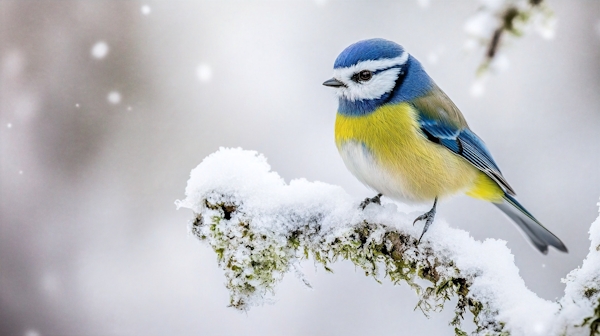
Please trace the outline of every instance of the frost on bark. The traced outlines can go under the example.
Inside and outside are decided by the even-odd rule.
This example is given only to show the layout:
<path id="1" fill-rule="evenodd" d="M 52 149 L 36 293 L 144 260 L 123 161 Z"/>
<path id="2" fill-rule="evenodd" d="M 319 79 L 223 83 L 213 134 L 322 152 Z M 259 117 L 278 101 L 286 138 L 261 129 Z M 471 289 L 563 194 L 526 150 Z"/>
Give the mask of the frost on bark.
<path id="1" fill-rule="evenodd" d="M 418 297 L 417 307 L 425 314 L 441 310 L 456 295 L 455 316 L 449 323 L 455 327 L 456 335 L 468 335 L 461 328 L 461 321 L 471 317 L 476 325 L 475 335 L 597 335 L 600 321 L 600 219 L 593 223 L 589 233 L 592 243 L 589 254 L 581 266 L 566 277 L 565 296 L 556 303 L 542 299 L 526 288 L 513 261 L 513 257 L 503 241 L 489 239 L 478 243 L 467 232 L 450 227 L 439 218 L 421 243 L 416 244 L 421 227 L 411 225 L 415 215 L 399 211 L 395 203 L 370 204 L 363 210 L 358 209 L 360 200 L 351 199 L 341 188 L 323 183 L 294 180 L 287 184 L 275 172 L 271 172 L 265 158 L 255 152 L 238 149 L 222 149 L 206 158 L 192 173 L 186 189 L 186 199 L 177 202 L 177 206 L 192 209 L 195 218 L 190 222 L 190 233 L 213 248 L 226 277 L 226 286 L 230 293 L 230 307 L 243 311 L 271 302 L 278 284 L 286 273 L 293 273 L 309 287 L 297 264 L 304 259 L 312 259 L 328 271 L 337 260 L 347 259 L 377 281 L 385 277 L 397 285 L 405 283 L 415 290 Z M 426 280 L 427 286 L 417 284 L 417 279 Z"/>

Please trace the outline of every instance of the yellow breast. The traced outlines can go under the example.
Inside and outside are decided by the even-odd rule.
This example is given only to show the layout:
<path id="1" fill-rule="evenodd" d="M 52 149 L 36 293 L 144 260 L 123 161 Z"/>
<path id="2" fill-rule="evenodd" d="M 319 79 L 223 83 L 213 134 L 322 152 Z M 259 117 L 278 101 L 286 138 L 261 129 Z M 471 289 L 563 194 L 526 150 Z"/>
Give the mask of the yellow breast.
<path id="1" fill-rule="evenodd" d="M 357 178 L 370 187 L 394 199 L 421 202 L 430 201 L 437 197 L 441 198 L 460 192 L 471 191 L 483 174 L 464 159 L 454 154 L 445 148 L 426 139 L 420 131 L 415 111 L 407 102 L 396 105 L 387 105 L 366 116 L 346 116 L 338 113 L 335 126 L 335 137 L 337 146 L 347 167 Z"/>

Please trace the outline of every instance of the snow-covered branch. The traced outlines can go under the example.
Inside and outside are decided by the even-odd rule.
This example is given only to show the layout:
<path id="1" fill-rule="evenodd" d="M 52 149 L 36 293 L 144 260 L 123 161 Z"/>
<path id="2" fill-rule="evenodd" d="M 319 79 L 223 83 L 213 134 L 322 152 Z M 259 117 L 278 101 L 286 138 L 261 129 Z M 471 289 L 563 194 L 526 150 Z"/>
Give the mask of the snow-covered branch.
<path id="1" fill-rule="evenodd" d="M 507 66 L 507 60 L 500 50 L 512 39 L 521 36 L 530 31 L 535 31 L 545 39 L 550 39 L 554 37 L 556 19 L 552 11 L 546 4 L 544 0 L 480 0 L 481 6 L 475 15 L 468 19 L 465 25 L 465 30 L 469 37 L 467 48 L 473 49 L 479 46 L 485 50 L 483 60 L 478 69 L 479 76 L 484 75 L 489 71 L 501 70 Z"/>
<path id="2" fill-rule="evenodd" d="M 371 204 L 361 211 L 359 203 L 339 187 L 319 182 L 309 182 L 304 179 L 293 180 L 288 184 L 276 173 L 271 171 L 266 159 L 255 152 L 238 149 L 221 149 L 206 158 L 192 173 L 186 189 L 186 200 L 176 202 L 178 206 L 191 209 L 196 214 L 190 225 L 191 233 L 211 246 L 217 255 L 219 264 L 225 272 L 232 307 L 244 311 L 272 300 L 277 285 L 288 271 L 294 273 L 309 287 L 298 266 L 302 259 L 312 258 L 327 270 L 336 260 L 347 259 L 376 279 L 388 277 L 394 284 L 408 283 L 419 296 L 418 306 L 425 314 L 441 309 L 453 296 L 457 296 L 454 319 L 450 323 L 455 326 L 456 335 L 467 335 L 461 328 L 461 321 L 471 314 L 477 327 L 475 334 L 484 335 L 589 335 L 597 332 L 600 319 L 600 218 L 590 228 L 592 247 L 582 266 L 567 275 L 565 295 L 559 302 L 545 301 L 526 288 L 509 250 L 503 241 L 488 239 L 483 242 L 476 241 L 465 231 L 450 227 L 439 218 L 421 243 L 416 244 L 421 227 L 411 225 L 415 215 L 400 211 L 395 203 Z"/>

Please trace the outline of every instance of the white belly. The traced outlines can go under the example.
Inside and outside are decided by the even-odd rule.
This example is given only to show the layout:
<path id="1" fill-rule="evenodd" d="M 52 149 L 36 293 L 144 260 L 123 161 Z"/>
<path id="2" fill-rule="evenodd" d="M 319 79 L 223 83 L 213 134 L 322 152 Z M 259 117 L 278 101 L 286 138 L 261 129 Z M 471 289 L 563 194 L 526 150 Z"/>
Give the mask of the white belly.
<path id="1" fill-rule="evenodd" d="M 348 170 L 359 180 L 365 185 L 375 191 L 395 200 L 411 203 L 418 201 L 408 191 L 405 180 L 400 174 L 392 172 L 382 166 L 365 145 L 356 141 L 349 141 L 342 144 L 340 150 L 340 154 Z"/>

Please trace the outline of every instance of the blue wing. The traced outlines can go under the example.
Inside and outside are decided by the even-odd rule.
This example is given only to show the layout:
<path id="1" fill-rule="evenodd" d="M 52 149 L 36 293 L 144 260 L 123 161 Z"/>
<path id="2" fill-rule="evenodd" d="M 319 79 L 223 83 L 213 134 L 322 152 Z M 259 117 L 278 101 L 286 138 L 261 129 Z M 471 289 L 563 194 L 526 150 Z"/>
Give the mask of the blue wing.
<path id="1" fill-rule="evenodd" d="M 438 120 L 429 119 L 421 115 L 420 122 L 421 130 L 428 139 L 433 142 L 442 145 L 454 153 L 464 158 L 472 164 L 478 169 L 483 172 L 502 187 L 509 195 L 515 195 L 515 192 L 505 179 L 482 140 L 474 133 L 467 128 L 459 128 Z"/>

